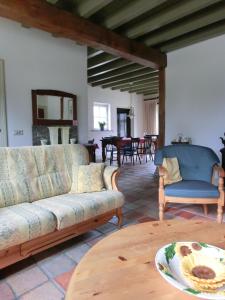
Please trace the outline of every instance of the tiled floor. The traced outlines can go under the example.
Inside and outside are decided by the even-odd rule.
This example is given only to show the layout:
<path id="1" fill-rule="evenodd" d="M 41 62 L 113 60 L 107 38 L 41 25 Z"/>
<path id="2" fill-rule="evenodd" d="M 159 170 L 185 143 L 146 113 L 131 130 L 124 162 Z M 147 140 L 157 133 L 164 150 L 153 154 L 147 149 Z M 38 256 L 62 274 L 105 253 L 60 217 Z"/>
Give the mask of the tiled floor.
<path id="1" fill-rule="evenodd" d="M 116 223 L 117 219 L 113 218 L 110 222 L 88 233 L 64 243 L 9 267 L 0 272 L 0 300 L 17 299 L 30 300 L 53 300 L 64 299 L 64 294 L 73 271 L 76 267 L 83 255 L 98 241 L 117 229 Z M 152 163 L 148 162 L 141 165 L 137 164 L 133 166 L 129 163 L 122 166 L 119 182 L 119 187 L 126 197 L 126 202 L 123 208 L 124 220 L 123 218 L 124 226 L 158 219 L 158 201 L 157 186 L 158 180 L 154 175 L 154 167 Z M 171 205 L 165 215 L 167 219 L 177 218 L 181 219 L 189 219 L 204 218 L 202 207 L 198 206 L 176 205 Z M 216 207 L 210 208 L 208 218 L 215 220 L 216 212 Z"/>

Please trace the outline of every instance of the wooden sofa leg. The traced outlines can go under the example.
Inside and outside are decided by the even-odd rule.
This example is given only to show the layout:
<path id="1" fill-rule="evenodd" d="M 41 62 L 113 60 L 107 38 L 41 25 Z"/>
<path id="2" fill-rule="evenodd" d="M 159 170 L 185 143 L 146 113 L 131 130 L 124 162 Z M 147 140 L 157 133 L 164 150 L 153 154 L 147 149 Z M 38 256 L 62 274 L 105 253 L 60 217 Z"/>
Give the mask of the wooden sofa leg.
<path id="1" fill-rule="evenodd" d="M 223 206 L 222 206 L 218 204 L 217 213 L 217 222 L 221 224 L 223 220 Z"/>
<path id="2" fill-rule="evenodd" d="M 206 216 L 208 215 L 208 208 L 207 204 L 203 204 L 203 209 L 205 217 Z"/>
<path id="3" fill-rule="evenodd" d="M 123 219 L 122 214 L 122 208 L 118 208 L 116 211 L 116 215 L 118 219 L 118 223 L 117 224 L 118 228 L 121 228 Z"/>

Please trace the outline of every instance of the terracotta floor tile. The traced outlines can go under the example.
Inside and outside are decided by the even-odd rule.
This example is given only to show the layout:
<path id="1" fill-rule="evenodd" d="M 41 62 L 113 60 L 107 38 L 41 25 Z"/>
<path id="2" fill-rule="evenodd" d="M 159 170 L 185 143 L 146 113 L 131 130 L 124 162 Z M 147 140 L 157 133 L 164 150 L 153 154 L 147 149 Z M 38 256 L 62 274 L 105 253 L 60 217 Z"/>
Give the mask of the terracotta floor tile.
<path id="1" fill-rule="evenodd" d="M 94 245 L 103 238 L 104 238 L 104 235 L 102 235 L 98 237 L 87 242 L 87 244 L 91 247 Z"/>
<path id="2" fill-rule="evenodd" d="M 39 267 L 35 266 L 27 270 L 21 271 L 12 275 L 11 275 L 7 278 L 7 282 L 10 286 L 16 295 L 17 296 L 19 296 L 24 293 L 30 290 L 47 281 L 48 279 L 46 275 L 41 271 Z"/>
<path id="3" fill-rule="evenodd" d="M 186 219 L 190 219 L 194 217 L 195 215 L 195 214 L 185 211 L 181 211 L 177 213 L 176 212 L 176 216 L 178 216 Z"/>
<path id="4" fill-rule="evenodd" d="M 71 258 L 64 254 L 61 254 L 61 255 L 51 258 L 50 256 L 49 259 L 39 263 L 40 266 L 45 273 L 51 278 L 55 277 L 61 274 L 70 270 L 76 265 L 75 263 Z"/>
<path id="5" fill-rule="evenodd" d="M 86 244 L 80 243 L 76 245 L 75 245 L 69 249 L 65 251 L 65 254 L 70 258 L 77 263 L 79 262 L 84 255 L 90 248 L 90 246 Z"/>
<path id="6" fill-rule="evenodd" d="M 130 220 L 131 219 L 137 219 L 143 216 L 143 213 L 141 213 L 135 210 L 134 210 L 130 212 L 129 212 L 124 216 L 125 218 Z"/>
<path id="7" fill-rule="evenodd" d="M 53 279 L 66 291 L 67 288 L 71 277 L 75 269 L 74 267 L 73 269 L 68 272 L 66 272 L 60 275 Z"/>
<path id="8" fill-rule="evenodd" d="M 147 216 L 145 217 L 140 218 L 139 217 L 138 222 L 141 223 L 152 221 L 157 221 L 155 220 L 157 219 L 153 218 Z"/>
<path id="9" fill-rule="evenodd" d="M 20 300 L 63 300 L 64 298 L 64 294 L 51 282 L 49 281 L 34 289 L 20 297 Z"/>

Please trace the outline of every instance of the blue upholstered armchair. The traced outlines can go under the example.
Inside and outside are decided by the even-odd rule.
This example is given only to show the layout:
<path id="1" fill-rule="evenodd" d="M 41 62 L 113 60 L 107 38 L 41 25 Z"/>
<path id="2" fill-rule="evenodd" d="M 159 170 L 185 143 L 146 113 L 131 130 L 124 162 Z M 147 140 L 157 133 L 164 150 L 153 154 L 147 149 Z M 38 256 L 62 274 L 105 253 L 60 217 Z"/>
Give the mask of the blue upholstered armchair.
<path id="1" fill-rule="evenodd" d="M 205 214 L 207 214 L 207 204 L 217 204 L 218 207 L 217 212 L 217 222 L 222 223 L 223 216 L 224 196 L 224 185 L 223 181 L 224 173 L 223 169 L 218 165 L 219 159 L 213 150 L 206 147 L 194 145 L 176 145 L 169 145 L 157 150 L 155 157 L 155 165 L 159 167 L 159 217 L 162 221 L 167 201 L 168 202 L 179 203 L 203 204 Z M 182 179 L 182 181 L 166 185 L 164 185 L 164 180 L 167 170 L 162 166 L 163 158 L 173 158 L 173 156 L 177 158 Z M 216 171 L 219 177 L 218 186 L 214 185 L 214 177 Z"/>

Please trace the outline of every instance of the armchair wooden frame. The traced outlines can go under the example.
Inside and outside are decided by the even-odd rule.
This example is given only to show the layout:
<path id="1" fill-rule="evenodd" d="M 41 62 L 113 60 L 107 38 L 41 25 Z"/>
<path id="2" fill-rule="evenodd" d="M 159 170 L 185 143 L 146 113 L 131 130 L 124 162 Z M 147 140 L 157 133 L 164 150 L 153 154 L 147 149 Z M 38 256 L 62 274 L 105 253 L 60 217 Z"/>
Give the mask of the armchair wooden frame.
<path id="1" fill-rule="evenodd" d="M 180 197 L 166 196 L 164 190 L 164 176 L 166 175 L 167 171 L 163 166 L 159 166 L 159 219 L 162 221 L 164 217 L 164 212 L 166 209 L 166 204 L 169 203 L 179 203 L 198 204 L 202 204 L 203 206 L 204 212 L 206 216 L 207 214 L 207 205 L 210 204 L 216 204 L 217 206 L 217 221 L 218 223 L 222 223 L 223 218 L 224 196 L 224 181 L 225 173 L 222 167 L 219 166 L 214 164 L 212 178 L 212 183 L 214 183 L 215 175 L 215 173 L 217 173 L 219 177 L 218 187 L 219 193 L 219 198 L 196 198 Z"/>
<path id="2" fill-rule="evenodd" d="M 120 228 L 122 225 L 122 207 L 114 209 L 105 213 L 92 218 L 86 221 L 74 225 L 61 230 L 57 230 L 57 229 L 53 232 L 26 242 L 16 245 L 4 250 L 0 250 L 0 269 L 4 268 L 10 265 L 47 249 L 84 233 L 106 223 L 115 215 L 118 219 L 118 227 Z M 117 169 L 112 175 L 112 182 L 111 180 L 113 190 L 118 190 L 117 183 L 118 177 L 120 172 Z"/>

